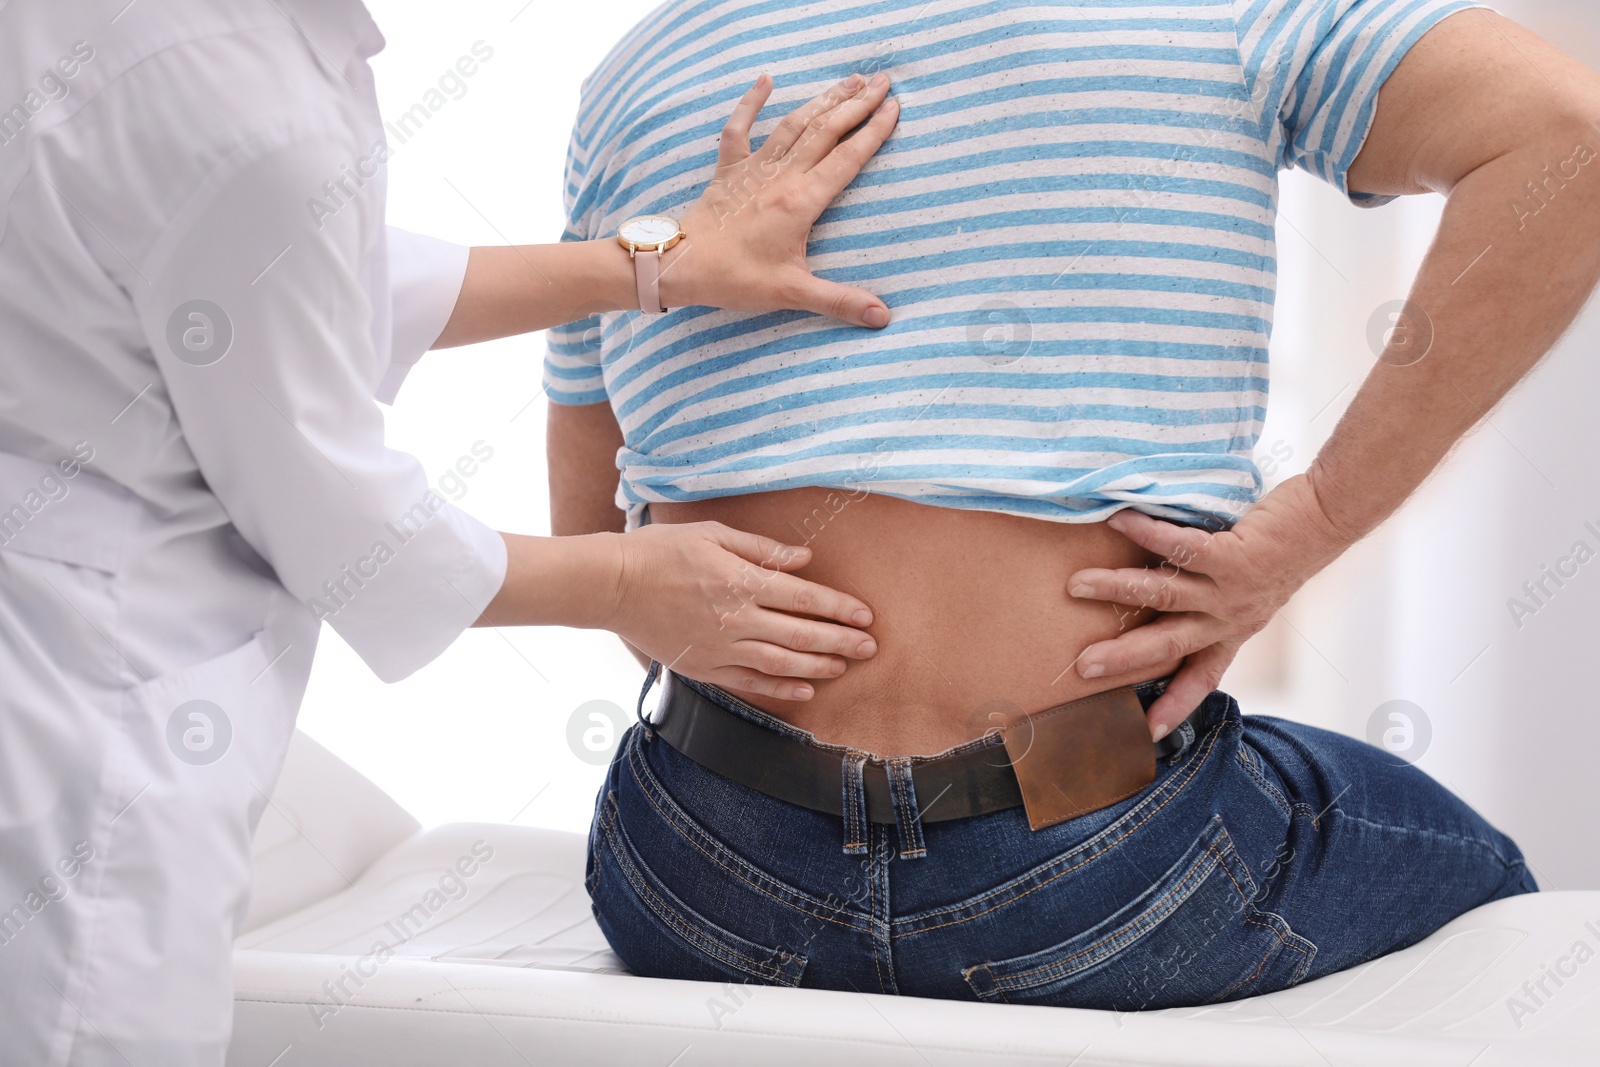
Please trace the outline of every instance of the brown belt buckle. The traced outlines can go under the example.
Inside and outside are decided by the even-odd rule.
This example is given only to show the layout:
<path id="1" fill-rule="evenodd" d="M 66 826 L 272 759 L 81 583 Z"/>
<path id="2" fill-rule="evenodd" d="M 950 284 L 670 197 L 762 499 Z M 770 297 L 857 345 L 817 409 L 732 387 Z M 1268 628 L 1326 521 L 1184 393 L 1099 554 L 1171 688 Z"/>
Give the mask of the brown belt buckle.
<path id="1" fill-rule="evenodd" d="M 1155 780 L 1156 757 L 1143 706 L 1132 685 L 1091 696 L 1011 722 L 1000 729 L 1021 793 L 1031 829 L 1036 831 L 1100 809 L 1132 796 Z"/>

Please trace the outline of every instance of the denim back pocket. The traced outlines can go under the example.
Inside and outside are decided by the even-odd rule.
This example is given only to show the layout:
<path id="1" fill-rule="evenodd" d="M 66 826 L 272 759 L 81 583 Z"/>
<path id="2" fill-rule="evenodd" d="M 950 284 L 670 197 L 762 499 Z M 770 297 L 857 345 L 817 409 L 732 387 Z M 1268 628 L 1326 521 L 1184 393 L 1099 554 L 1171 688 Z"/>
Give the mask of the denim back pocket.
<path id="1" fill-rule="evenodd" d="M 614 796 L 607 795 L 595 827 L 597 842 L 591 861 L 591 895 L 597 918 L 611 946 L 636 974 L 706 981 L 736 980 L 797 987 L 808 960 L 803 956 L 756 943 L 712 923 L 673 893 L 643 861 L 622 826 Z"/>
<path id="2" fill-rule="evenodd" d="M 1212 1003 L 1286 988 L 1305 977 L 1316 946 L 1293 932 L 1283 918 L 1255 907 L 1256 886 L 1218 815 L 1211 820 L 1197 842 L 1145 893 L 1093 928 L 1049 948 L 1011 959 L 980 963 L 962 970 L 967 985 L 981 1000 L 1131 1011 Z"/>

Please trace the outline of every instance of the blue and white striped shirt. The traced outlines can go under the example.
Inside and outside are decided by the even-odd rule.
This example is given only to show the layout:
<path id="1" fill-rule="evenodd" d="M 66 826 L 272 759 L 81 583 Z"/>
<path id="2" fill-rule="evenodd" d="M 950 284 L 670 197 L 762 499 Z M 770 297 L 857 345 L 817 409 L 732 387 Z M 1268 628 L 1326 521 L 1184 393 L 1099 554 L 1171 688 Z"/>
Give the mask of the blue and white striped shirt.
<path id="1" fill-rule="evenodd" d="M 1414 41 L 1446 15 L 1477 5 L 1461 0 L 1199 0 L 1165 5 L 1144 0 L 817 0 L 670 0 L 630 31 L 586 82 L 567 166 L 568 239 L 598 239 L 638 213 L 681 214 L 713 174 L 719 132 L 734 103 L 761 71 L 777 86 L 754 131 L 759 139 L 789 110 L 852 71 L 887 70 L 903 108 L 898 130 L 814 229 L 808 257 L 817 275 L 870 288 L 893 309 L 893 325 L 876 333 L 804 313 L 745 314 L 690 307 L 656 318 L 609 312 L 551 331 L 545 381 L 555 403 L 611 403 L 624 433 L 619 500 L 635 522 L 643 505 L 805 486 L 846 487 L 936 504 L 1073 522 L 1100 520 L 1124 506 L 1192 524 L 1229 525 L 1259 496 L 1262 480 L 1251 455 L 1264 420 L 1276 268 L 1274 228 L 1278 170 L 1300 165 L 1349 194 L 1346 177 L 1370 127 L 1380 86 Z M 1388 199 L 1350 195 L 1369 207 Z"/>

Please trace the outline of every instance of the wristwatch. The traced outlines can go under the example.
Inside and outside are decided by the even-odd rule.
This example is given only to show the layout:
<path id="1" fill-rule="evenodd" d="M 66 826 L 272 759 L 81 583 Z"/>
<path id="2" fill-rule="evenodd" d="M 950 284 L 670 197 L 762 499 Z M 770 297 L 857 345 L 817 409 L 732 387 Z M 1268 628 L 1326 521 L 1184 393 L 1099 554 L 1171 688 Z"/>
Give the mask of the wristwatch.
<path id="1" fill-rule="evenodd" d="M 640 308 L 645 314 L 661 314 L 669 310 L 662 305 L 660 295 L 661 256 L 687 236 L 681 229 L 677 221 L 667 216 L 647 215 L 629 219 L 620 226 L 617 239 L 634 260 Z"/>

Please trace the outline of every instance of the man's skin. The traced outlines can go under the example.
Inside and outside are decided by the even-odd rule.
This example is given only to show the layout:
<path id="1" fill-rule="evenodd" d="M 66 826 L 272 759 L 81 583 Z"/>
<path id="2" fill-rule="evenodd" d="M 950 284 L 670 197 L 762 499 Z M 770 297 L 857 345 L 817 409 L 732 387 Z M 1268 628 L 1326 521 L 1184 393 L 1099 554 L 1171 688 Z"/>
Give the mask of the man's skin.
<path id="1" fill-rule="evenodd" d="M 1449 198 L 1438 233 L 1409 297 L 1431 320 L 1435 341 L 1424 359 L 1378 361 L 1307 474 L 1284 480 L 1229 531 L 1213 534 L 1124 510 L 1103 524 L 1067 524 L 931 507 L 843 489 L 804 489 L 650 507 L 653 523 L 711 519 L 797 545 L 811 532 L 807 577 L 865 600 L 874 609 L 878 656 L 817 684 L 815 698 L 803 705 L 742 693 L 755 704 L 827 740 L 887 755 L 936 752 L 980 734 L 1006 715 L 1038 711 L 1081 696 L 1177 671 L 1175 679 L 1148 715 L 1153 737 L 1163 736 L 1215 689 L 1242 643 L 1262 628 L 1299 587 L 1392 514 L 1456 445 L 1552 347 L 1590 296 L 1600 271 L 1600 76 L 1531 32 L 1492 12 L 1474 9 L 1445 19 L 1413 47 L 1382 88 L 1374 126 L 1348 177 L 1353 191 L 1381 194 L 1441 193 Z M 550 450 L 553 531 L 559 535 L 620 528 L 613 457 L 622 440 L 609 406 L 551 407 Z M 1544 184 L 1546 207 L 1531 219 L 1510 206 L 1527 200 L 1529 182 Z M 1588 148 L 1576 177 L 1553 177 L 1581 144 Z"/>

